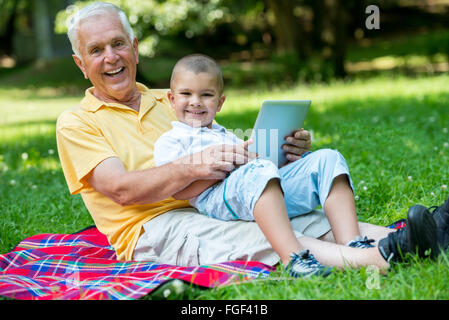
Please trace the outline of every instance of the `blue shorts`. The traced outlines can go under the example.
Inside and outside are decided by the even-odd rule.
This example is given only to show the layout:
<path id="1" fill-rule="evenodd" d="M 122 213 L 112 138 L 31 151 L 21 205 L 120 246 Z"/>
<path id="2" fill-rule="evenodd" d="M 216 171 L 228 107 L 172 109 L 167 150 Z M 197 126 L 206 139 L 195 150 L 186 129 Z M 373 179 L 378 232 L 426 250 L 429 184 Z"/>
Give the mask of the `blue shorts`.
<path id="1" fill-rule="evenodd" d="M 335 177 L 343 174 L 347 175 L 351 188 L 354 190 L 346 162 L 342 155 L 337 151 L 329 149 L 322 149 L 309 153 L 298 160 L 279 169 L 270 160 L 256 159 L 251 161 L 235 170 L 223 181 L 209 188 L 196 198 L 190 200 L 191 205 L 197 208 L 199 212 L 208 216 L 222 220 L 243 220 L 254 221 L 253 213 L 255 205 L 270 179 L 280 179 L 281 186 L 288 214 L 292 218 L 310 212 L 320 205 L 324 205 Z"/>

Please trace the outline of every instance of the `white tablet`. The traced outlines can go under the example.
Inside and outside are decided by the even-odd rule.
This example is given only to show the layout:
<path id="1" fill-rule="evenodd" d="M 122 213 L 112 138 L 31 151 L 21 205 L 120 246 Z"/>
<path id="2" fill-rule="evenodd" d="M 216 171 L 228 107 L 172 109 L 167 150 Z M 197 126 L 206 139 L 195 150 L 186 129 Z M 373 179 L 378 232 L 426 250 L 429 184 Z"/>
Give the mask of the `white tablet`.
<path id="1" fill-rule="evenodd" d="M 311 100 L 265 100 L 262 104 L 252 131 L 251 138 L 254 142 L 248 148 L 249 151 L 257 153 L 261 158 L 270 160 L 278 167 L 282 165 L 286 162 L 285 151 L 281 149 L 282 145 L 286 143 L 284 138 L 289 135 L 295 130 L 302 128 L 304 123 L 305 118 L 311 103 Z"/>

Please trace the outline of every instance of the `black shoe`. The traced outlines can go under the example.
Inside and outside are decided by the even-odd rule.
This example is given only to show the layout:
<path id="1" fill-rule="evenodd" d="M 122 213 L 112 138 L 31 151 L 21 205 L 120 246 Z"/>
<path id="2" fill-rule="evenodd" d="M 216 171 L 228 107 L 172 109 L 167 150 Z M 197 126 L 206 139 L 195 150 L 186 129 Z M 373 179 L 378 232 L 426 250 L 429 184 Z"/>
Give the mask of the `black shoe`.
<path id="1" fill-rule="evenodd" d="M 448 249 L 449 245 L 449 197 L 441 206 L 437 207 L 433 207 L 429 208 L 429 211 L 433 209 L 432 214 L 436 224 L 437 228 L 437 243 L 440 250 L 444 251 Z"/>
<path id="2" fill-rule="evenodd" d="M 386 238 L 379 240 L 378 249 L 387 262 L 391 261 L 396 262 L 404 261 L 407 253 L 416 254 L 420 257 L 434 257 L 438 254 L 437 247 L 437 227 L 434 219 L 426 207 L 419 205 L 415 205 L 409 209 L 407 216 L 407 225 L 403 228 L 391 233 Z"/>

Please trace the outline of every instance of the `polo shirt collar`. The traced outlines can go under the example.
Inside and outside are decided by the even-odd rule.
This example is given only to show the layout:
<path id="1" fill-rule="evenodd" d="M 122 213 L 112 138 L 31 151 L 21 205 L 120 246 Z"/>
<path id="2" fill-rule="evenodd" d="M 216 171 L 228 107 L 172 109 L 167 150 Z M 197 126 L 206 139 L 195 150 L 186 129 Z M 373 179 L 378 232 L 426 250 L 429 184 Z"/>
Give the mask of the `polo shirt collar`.
<path id="1" fill-rule="evenodd" d="M 133 110 L 133 109 L 125 105 L 118 103 L 111 103 L 105 102 L 97 98 L 93 93 L 94 87 L 91 87 L 85 90 L 85 97 L 81 101 L 81 107 L 85 110 L 91 112 L 95 112 L 99 110 L 102 106 L 109 107 L 113 107 L 117 108 Z M 152 93 L 146 86 L 140 83 L 136 83 L 137 88 L 141 94 L 141 98 L 140 107 L 146 107 L 145 113 L 150 109 L 156 104 L 156 100 L 160 101 L 164 98 L 162 93 L 156 92 Z"/>

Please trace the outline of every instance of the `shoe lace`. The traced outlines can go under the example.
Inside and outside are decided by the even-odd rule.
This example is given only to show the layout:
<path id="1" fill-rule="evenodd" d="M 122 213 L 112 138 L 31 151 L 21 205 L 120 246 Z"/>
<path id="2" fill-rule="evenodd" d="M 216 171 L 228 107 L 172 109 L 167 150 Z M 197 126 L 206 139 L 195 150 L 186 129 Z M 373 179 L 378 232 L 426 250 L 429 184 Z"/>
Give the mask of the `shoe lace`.
<path id="1" fill-rule="evenodd" d="M 370 248 L 375 247 L 371 244 L 376 241 L 373 239 L 368 239 L 366 235 L 363 239 L 357 239 L 350 242 L 349 245 L 350 247 L 359 248 Z"/>
<path id="2" fill-rule="evenodd" d="M 399 244 L 405 244 L 404 238 L 407 237 L 407 233 L 406 228 L 403 228 L 399 229 L 394 232 L 389 233 L 388 236 L 390 245 L 389 247 L 391 251 L 387 261 L 391 260 L 393 256 L 403 256 L 403 250 L 405 250 L 405 248 L 400 247 Z"/>
<path id="3" fill-rule="evenodd" d="M 303 265 L 310 268 L 318 267 L 322 267 L 322 266 L 314 257 L 310 252 L 309 250 L 304 250 L 298 253 L 291 253 L 292 263 L 293 264 L 298 264 Z"/>
<path id="4" fill-rule="evenodd" d="M 402 238 L 402 237 L 405 233 L 405 228 L 400 228 L 402 229 L 398 229 L 394 232 L 389 233 L 388 236 L 389 237 L 395 242 L 396 242 Z"/>

